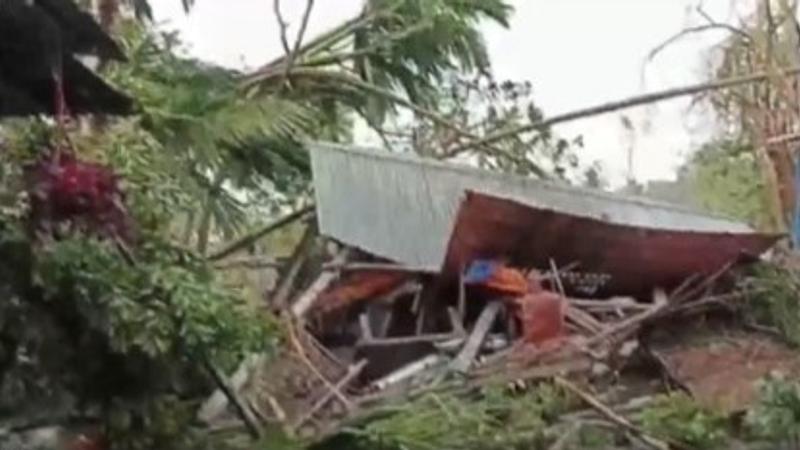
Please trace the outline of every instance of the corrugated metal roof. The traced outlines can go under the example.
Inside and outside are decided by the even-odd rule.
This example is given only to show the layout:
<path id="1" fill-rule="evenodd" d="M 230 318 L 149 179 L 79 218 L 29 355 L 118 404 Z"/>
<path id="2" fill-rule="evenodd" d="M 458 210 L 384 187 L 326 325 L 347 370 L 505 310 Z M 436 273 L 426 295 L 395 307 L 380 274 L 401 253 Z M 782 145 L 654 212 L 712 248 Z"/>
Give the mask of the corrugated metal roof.
<path id="1" fill-rule="evenodd" d="M 508 258 L 510 264 L 517 267 L 532 267 L 547 269 L 551 260 L 561 267 L 577 262 L 578 270 L 608 275 L 610 279 L 600 287 L 599 295 L 623 295 L 648 296 L 655 286 L 671 290 L 693 275 L 710 276 L 730 264 L 750 260 L 774 245 L 780 236 L 767 234 L 706 232 L 676 230 L 615 224 L 547 209 L 538 208 L 505 198 L 468 191 L 461 205 L 449 243 L 447 257 L 441 273 L 452 281 L 465 266 L 478 259 Z"/>
<path id="2" fill-rule="evenodd" d="M 321 232 L 342 242 L 399 263 L 434 270 L 442 266 L 448 241 L 459 206 L 466 190 L 501 196 L 533 206 L 606 221 L 613 223 L 670 230 L 742 233 L 753 232 L 747 225 L 724 218 L 706 215 L 689 209 L 639 198 L 622 197 L 598 191 L 574 188 L 531 179 L 479 170 L 471 167 L 391 153 L 382 150 L 350 147 L 326 143 L 313 143 L 311 151 L 318 219 Z"/>

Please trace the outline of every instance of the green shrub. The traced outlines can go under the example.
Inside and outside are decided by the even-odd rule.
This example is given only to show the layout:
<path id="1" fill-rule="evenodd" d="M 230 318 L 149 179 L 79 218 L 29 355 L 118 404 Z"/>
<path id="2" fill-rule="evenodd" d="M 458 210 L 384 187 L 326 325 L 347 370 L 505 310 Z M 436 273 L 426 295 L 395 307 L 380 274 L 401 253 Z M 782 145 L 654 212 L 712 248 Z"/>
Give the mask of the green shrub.
<path id="1" fill-rule="evenodd" d="M 722 447 L 728 436 L 728 419 L 722 415 L 712 411 L 705 410 L 695 403 L 693 399 L 684 394 L 661 395 L 656 401 L 642 412 L 640 418 L 643 428 L 649 433 L 655 436 L 666 440 L 683 443 L 691 448 L 700 449 L 710 449 Z"/>

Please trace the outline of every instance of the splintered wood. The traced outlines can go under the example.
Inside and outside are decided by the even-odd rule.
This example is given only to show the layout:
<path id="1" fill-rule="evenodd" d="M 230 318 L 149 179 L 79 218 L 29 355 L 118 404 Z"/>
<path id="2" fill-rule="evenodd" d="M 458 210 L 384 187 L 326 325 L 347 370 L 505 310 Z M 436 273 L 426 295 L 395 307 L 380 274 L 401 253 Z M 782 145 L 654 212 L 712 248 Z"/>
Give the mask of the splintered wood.
<path id="1" fill-rule="evenodd" d="M 389 263 L 347 261 L 348 251 L 343 251 L 324 267 L 316 281 L 294 296 L 287 319 L 288 344 L 276 358 L 261 360 L 246 381 L 241 369 L 231 381 L 246 399 L 257 418 L 282 425 L 291 434 L 306 436 L 337 428 L 336 424 L 416 393 L 456 386 L 462 389 L 532 380 L 552 380 L 578 397 L 608 421 L 651 448 L 665 449 L 667 444 L 650 437 L 598 399 L 566 379 L 578 375 L 590 380 L 615 378 L 634 354 L 644 354 L 639 342 L 646 325 L 660 325 L 672 317 L 699 313 L 739 298 L 737 293 L 714 291 L 718 280 L 729 270 L 728 265 L 706 278 L 694 277 L 670 293 L 656 286 L 649 298 L 633 297 L 586 298 L 586 280 L 575 272 L 566 272 L 550 260 L 547 272 L 501 266 L 496 273 L 464 270 L 450 279 Z M 660 357 L 699 392 L 709 389 L 688 369 L 675 362 L 675 354 L 664 352 Z M 216 393 L 204 410 L 217 413 L 225 404 Z M 609 281 L 608 276 L 594 275 L 587 278 L 595 284 Z"/>
<path id="2" fill-rule="evenodd" d="M 316 423 L 328 421 L 343 416 L 354 407 L 348 390 L 363 369 L 365 362 L 358 362 L 348 367 L 333 359 L 323 351 L 313 342 L 314 338 L 303 331 L 291 331 L 296 345 L 284 349 L 277 356 L 264 360 L 254 371 L 250 379 L 242 389 L 243 395 L 248 397 L 259 416 L 265 417 L 267 421 L 283 424 L 291 432 L 296 432 L 302 427 L 314 428 Z"/>

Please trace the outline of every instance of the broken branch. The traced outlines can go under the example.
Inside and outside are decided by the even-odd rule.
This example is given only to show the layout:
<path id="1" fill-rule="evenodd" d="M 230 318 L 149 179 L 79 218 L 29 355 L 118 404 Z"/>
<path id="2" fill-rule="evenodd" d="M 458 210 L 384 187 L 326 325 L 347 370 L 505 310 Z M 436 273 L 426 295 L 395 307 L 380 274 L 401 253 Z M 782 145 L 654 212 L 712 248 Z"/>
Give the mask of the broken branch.
<path id="1" fill-rule="evenodd" d="M 614 423 L 630 432 L 650 447 L 659 450 L 669 450 L 669 445 L 648 435 L 643 431 L 625 418 L 616 413 L 589 393 L 584 391 L 574 384 L 563 378 L 558 376 L 553 379 L 557 385 L 569 391 L 578 397 L 605 417 Z"/>
<path id="2" fill-rule="evenodd" d="M 310 16 L 314 6 L 314 0 L 306 0 L 306 6 L 301 23 L 301 25 L 295 40 L 294 47 L 290 50 L 287 49 L 286 64 L 281 85 L 285 85 L 289 78 L 289 75 L 296 60 L 309 22 Z M 276 4 L 276 10 L 279 10 L 279 6 L 277 6 L 280 0 L 275 0 Z M 285 36 L 285 29 L 282 29 L 282 36 Z M 284 42 L 284 47 L 288 44 Z"/>
<path id="3" fill-rule="evenodd" d="M 480 139 L 459 145 L 449 150 L 446 157 L 451 158 L 473 148 L 493 144 L 520 134 L 526 133 L 558 124 L 638 106 L 670 99 L 698 94 L 703 92 L 724 89 L 763 81 L 776 74 L 770 72 L 761 72 L 750 75 L 730 78 L 674 88 L 642 95 L 633 96 L 625 99 L 609 102 L 568 112 L 528 124 L 491 134 Z M 800 66 L 777 71 L 779 76 L 790 76 L 800 73 Z"/>
<path id="4" fill-rule="evenodd" d="M 273 232 L 299 220 L 306 218 L 314 212 L 316 206 L 312 205 L 301 209 L 268 224 L 262 228 L 227 245 L 207 258 L 210 261 L 217 261 L 246 248 Z"/>

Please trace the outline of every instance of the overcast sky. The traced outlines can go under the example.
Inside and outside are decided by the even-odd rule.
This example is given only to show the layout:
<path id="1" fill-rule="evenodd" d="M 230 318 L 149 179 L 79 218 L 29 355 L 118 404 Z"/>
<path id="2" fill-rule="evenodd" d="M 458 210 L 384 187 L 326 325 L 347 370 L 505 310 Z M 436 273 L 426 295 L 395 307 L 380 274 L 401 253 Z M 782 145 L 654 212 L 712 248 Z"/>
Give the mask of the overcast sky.
<path id="1" fill-rule="evenodd" d="M 644 65 L 649 51 L 685 26 L 701 23 L 694 9 L 699 0 L 511 0 L 516 9 L 510 29 L 484 26 L 496 75 L 499 79 L 530 80 L 534 86 L 534 101 L 549 115 L 642 93 L 704 80 L 707 72 L 707 49 L 725 37 L 724 32 L 712 32 L 684 39 L 661 54 L 656 60 Z M 626 149 L 634 142 L 634 175 L 638 181 L 673 178 L 676 168 L 688 152 L 706 139 L 714 129 L 710 114 L 682 99 L 561 125 L 554 130 L 564 137 L 583 135 L 586 148 L 580 153 L 584 161 L 600 160 L 607 175 L 615 185 L 622 183 L 627 173 Z M 179 30 L 194 56 L 232 67 L 255 67 L 282 53 L 271 0 L 196 0 L 195 8 L 188 17 L 183 14 L 179 0 L 158 0 L 153 2 L 157 19 L 167 28 Z M 307 35 L 319 33 L 357 14 L 363 0 L 317 0 Z M 736 18 L 730 0 L 704 0 L 703 9 L 719 21 Z M 297 28 L 305 0 L 283 0 L 285 17 Z M 634 140 L 622 125 L 621 114 L 627 115 L 635 125 Z"/>

